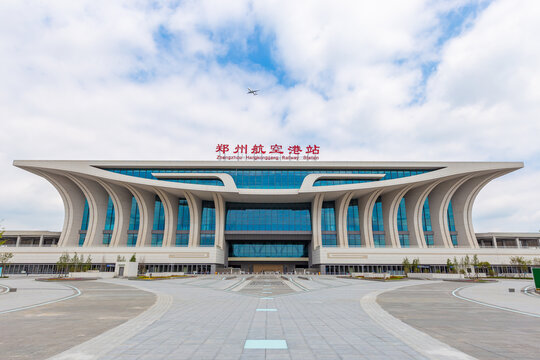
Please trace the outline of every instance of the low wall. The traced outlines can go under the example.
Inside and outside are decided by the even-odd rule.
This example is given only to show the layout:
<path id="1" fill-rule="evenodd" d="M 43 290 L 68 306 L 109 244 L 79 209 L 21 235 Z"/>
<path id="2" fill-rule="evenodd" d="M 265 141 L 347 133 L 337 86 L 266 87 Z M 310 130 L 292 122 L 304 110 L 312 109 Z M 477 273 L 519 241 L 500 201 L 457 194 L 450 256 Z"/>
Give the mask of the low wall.
<path id="1" fill-rule="evenodd" d="M 106 272 L 93 271 L 89 271 L 85 272 L 70 272 L 67 277 L 80 278 L 112 278 L 116 275 L 115 274 L 114 272 Z"/>
<path id="2" fill-rule="evenodd" d="M 433 280 L 431 279 L 450 280 L 456 280 L 463 279 L 465 278 L 463 274 L 457 274 L 435 273 L 409 273 L 408 272 L 407 277 L 413 279 L 426 279 Z"/>

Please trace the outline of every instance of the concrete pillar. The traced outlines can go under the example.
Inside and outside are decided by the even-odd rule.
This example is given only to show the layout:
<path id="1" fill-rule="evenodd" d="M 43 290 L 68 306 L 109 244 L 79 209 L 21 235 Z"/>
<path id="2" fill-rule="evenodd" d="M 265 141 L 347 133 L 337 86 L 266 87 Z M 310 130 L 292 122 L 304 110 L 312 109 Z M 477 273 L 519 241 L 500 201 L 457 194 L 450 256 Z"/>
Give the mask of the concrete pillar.
<path id="1" fill-rule="evenodd" d="M 44 239 L 44 235 L 42 235 L 40 236 L 39 245 L 37 246 L 42 247 L 43 245 Z"/>
<path id="2" fill-rule="evenodd" d="M 215 246 L 216 246 L 222 249 L 224 248 L 224 237 L 225 225 L 226 213 L 225 202 L 221 194 L 213 193 L 213 197 L 215 209 L 216 222 L 215 231 Z"/>
<path id="3" fill-rule="evenodd" d="M 187 201 L 190 215 L 190 225 L 189 242 L 188 247 L 198 247 L 200 243 L 200 232 L 202 212 L 202 200 L 196 196 L 189 192 L 185 192 L 185 196 Z"/>
<path id="4" fill-rule="evenodd" d="M 488 183 L 495 178 L 501 175 L 501 172 L 491 172 L 474 176 L 459 186 L 452 197 L 452 202 L 454 214 L 454 219 L 456 230 L 458 233 L 458 246 L 461 247 L 478 248 L 479 246 L 474 231 L 472 220 L 472 209 L 475 198 L 481 189 Z"/>
<path id="5" fill-rule="evenodd" d="M 20 247 L 21 240 L 21 236 L 17 236 L 16 245 L 14 246 L 19 247 Z"/>
<path id="6" fill-rule="evenodd" d="M 440 181 L 436 181 L 431 183 L 414 188 L 408 191 L 405 195 L 407 222 L 411 245 L 415 243 L 418 248 L 427 248 L 425 241 L 425 239 L 422 222 L 422 213 L 424 204 L 428 195 L 436 185 L 440 184 Z"/>
<path id="7" fill-rule="evenodd" d="M 374 247 L 373 233 L 372 228 L 372 220 L 373 208 L 376 201 L 382 190 L 376 190 L 372 192 L 363 196 L 358 199 L 359 215 L 360 226 L 362 243 L 365 247 L 372 248 Z"/>
<path id="8" fill-rule="evenodd" d="M 473 175 L 469 175 L 445 181 L 436 186 L 429 195 L 429 200 L 432 226 L 434 233 L 434 245 L 440 247 L 451 248 L 453 247 L 448 226 L 447 212 L 449 204 L 455 191 L 465 182 L 470 179 Z M 458 231 L 458 237 L 462 236 Z"/>
<path id="9" fill-rule="evenodd" d="M 521 245 L 520 238 L 516 238 L 516 244 L 517 248 L 521 248 L 522 247 Z"/>
<path id="10" fill-rule="evenodd" d="M 105 189 L 100 184 L 95 181 L 69 174 L 67 176 L 81 189 L 88 201 L 89 211 L 89 219 L 87 235 L 83 246 L 88 247 L 103 246 L 103 232 L 106 220 L 108 201 L 109 195 Z"/>
<path id="11" fill-rule="evenodd" d="M 347 227 L 347 214 L 349 205 L 353 194 L 352 192 L 348 192 L 337 199 L 335 203 L 336 219 L 337 247 L 348 248 Z"/>
<path id="12" fill-rule="evenodd" d="M 126 186 L 136 199 L 139 209 L 139 215 L 140 219 L 136 247 L 142 247 L 151 245 L 155 202 L 155 198 L 156 194 L 150 191 L 144 190 L 128 184 Z"/>
<path id="13" fill-rule="evenodd" d="M 312 219 L 312 249 L 319 249 L 322 245 L 322 233 L 321 226 L 322 206 L 324 198 L 324 194 L 320 193 L 315 196 L 312 202 L 311 221 Z"/>
<path id="14" fill-rule="evenodd" d="M 400 189 L 397 189 L 382 195 L 382 204 L 383 220 L 385 232 L 385 244 L 390 244 L 391 247 L 396 248 L 401 248 L 397 224 L 397 215 L 400 203 L 405 193 L 409 190 L 411 186 L 407 186 Z"/>
<path id="15" fill-rule="evenodd" d="M 53 173 L 45 172 L 41 170 L 35 170 L 25 169 L 31 172 L 43 177 L 53 185 L 59 193 L 63 201 L 65 212 L 63 228 L 58 242 L 58 246 L 78 246 L 79 240 L 79 232 L 82 222 L 85 200 L 85 196 L 79 187 L 71 180 L 64 176 Z"/>
<path id="16" fill-rule="evenodd" d="M 492 243 L 494 248 L 497 248 L 497 240 L 495 235 L 493 235 L 492 238 Z"/>
<path id="17" fill-rule="evenodd" d="M 131 204 L 132 194 L 128 189 L 114 184 L 108 183 L 102 180 L 98 179 L 98 181 L 108 193 L 112 200 L 115 212 L 115 219 L 113 231 L 109 247 L 127 246 L 127 240 L 128 236 L 127 233 L 129 226 L 131 211 Z"/>

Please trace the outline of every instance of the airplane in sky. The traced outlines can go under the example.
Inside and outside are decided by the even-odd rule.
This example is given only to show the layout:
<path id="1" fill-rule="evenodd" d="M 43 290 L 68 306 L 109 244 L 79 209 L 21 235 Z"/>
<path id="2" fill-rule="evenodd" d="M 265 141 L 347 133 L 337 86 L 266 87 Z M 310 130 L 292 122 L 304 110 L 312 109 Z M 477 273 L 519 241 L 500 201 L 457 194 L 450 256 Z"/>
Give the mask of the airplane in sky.
<path id="1" fill-rule="evenodd" d="M 256 93 L 260 90 L 253 90 L 248 87 L 248 91 L 247 94 L 259 95 Z"/>

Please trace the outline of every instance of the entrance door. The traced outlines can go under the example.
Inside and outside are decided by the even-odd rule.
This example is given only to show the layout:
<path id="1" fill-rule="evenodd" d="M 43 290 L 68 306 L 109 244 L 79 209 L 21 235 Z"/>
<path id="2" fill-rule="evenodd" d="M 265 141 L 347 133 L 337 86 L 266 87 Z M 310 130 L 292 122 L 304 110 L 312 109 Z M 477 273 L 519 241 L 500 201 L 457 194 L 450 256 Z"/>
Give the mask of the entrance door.
<path id="1" fill-rule="evenodd" d="M 123 277 L 124 275 L 124 266 L 120 266 L 119 269 L 118 275 L 119 277 Z"/>
<path id="2" fill-rule="evenodd" d="M 256 273 L 261 273 L 266 271 L 283 273 L 283 265 L 279 264 L 253 264 L 253 272 Z"/>

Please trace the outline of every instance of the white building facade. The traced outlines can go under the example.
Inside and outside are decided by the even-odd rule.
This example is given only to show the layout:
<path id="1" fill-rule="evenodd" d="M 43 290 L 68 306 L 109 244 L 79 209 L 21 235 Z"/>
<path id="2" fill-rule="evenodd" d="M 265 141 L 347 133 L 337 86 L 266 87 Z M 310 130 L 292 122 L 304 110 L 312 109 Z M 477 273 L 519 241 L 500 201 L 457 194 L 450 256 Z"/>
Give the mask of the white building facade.
<path id="1" fill-rule="evenodd" d="M 443 266 L 448 258 L 477 255 L 482 261 L 503 265 L 514 255 L 531 259 L 539 255 L 539 239 L 530 238 L 523 247 L 518 234 L 515 248 L 504 241 L 499 247 L 495 235 L 483 234 L 480 240 L 475 233 L 471 219 L 474 200 L 481 189 L 492 180 L 522 167 L 520 162 L 333 162 L 163 161 L 15 161 L 14 165 L 45 178 L 58 190 L 65 207 L 64 225 L 57 241 L 45 241 L 45 234 L 26 245 L 22 244 L 23 235 L 13 244 L 14 233 L 5 233 L 13 240 L 7 244 L 14 255 L 13 264 L 54 264 L 63 252 L 91 255 L 93 261 L 103 264 L 114 263 L 118 256 L 128 257 L 135 253 L 139 260 L 159 271 L 213 272 L 225 267 L 239 267 L 247 271 L 275 270 L 288 272 L 304 268 L 314 268 L 323 273 L 341 273 L 351 271 L 369 271 L 382 266 L 387 270 L 397 269 L 405 257 L 419 259 L 422 265 Z"/>

